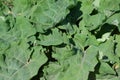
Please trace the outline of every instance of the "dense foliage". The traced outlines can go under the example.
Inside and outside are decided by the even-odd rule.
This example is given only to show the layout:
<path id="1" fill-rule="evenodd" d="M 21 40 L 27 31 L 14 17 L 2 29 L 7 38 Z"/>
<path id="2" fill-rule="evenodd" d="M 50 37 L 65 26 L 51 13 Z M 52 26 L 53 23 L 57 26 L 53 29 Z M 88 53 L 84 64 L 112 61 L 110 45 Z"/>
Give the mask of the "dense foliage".
<path id="1" fill-rule="evenodd" d="M 0 0 L 0 80 L 120 80 L 120 0 Z"/>

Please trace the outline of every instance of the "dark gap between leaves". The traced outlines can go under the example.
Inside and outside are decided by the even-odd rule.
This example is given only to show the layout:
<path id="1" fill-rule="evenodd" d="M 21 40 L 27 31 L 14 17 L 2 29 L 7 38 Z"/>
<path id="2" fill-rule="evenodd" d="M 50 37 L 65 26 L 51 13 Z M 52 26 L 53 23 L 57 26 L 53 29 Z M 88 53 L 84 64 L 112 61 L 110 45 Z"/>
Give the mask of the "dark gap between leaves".
<path id="1" fill-rule="evenodd" d="M 98 62 L 94 69 L 95 74 L 99 74 L 99 69 L 101 64 L 102 63 Z"/>
<path id="2" fill-rule="evenodd" d="M 102 58 L 103 60 L 107 60 L 109 58 L 107 56 L 103 56 Z"/>
<path id="3" fill-rule="evenodd" d="M 6 55 L 4 54 L 2 54 L 4 62 L 6 59 Z"/>
<path id="4" fill-rule="evenodd" d="M 33 44 L 30 40 L 28 43 L 29 45 L 28 49 L 31 50 L 32 50 Z"/>
<path id="5" fill-rule="evenodd" d="M 32 59 L 32 56 L 34 52 L 34 50 L 33 50 L 30 55 L 29 59 L 28 60 L 29 63 L 30 59 Z"/>
<path id="6" fill-rule="evenodd" d="M 117 44 L 119 43 L 115 42 L 114 45 L 114 49 L 113 47 L 114 53 L 116 56 L 116 52 Z"/>
<path id="7" fill-rule="evenodd" d="M 97 37 L 95 38 L 101 38 L 103 34 L 108 33 L 106 32 L 111 32 L 113 29 L 114 31 L 114 29 L 116 26 L 108 24 L 109 23 L 105 23 L 102 27 L 101 25 L 101 29 L 97 32 L 95 36 Z"/>
<path id="8" fill-rule="evenodd" d="M 98 10 L 94 9 L 93 10 L 90 14 L 92 16 L 98 14 Z"/>
<path id="9" fill-rule="evenodd" d="M 40 33 L 38 32 L 37 31 L 35 35 L 34 35 L 36 39 L 36 40 L 40 40 L 39 37 Z"/>
<path id="10" fill-rule="evenodd" d="M 52 33 L 52 30 L 50 29 L 48 29 L 44 32 L 46 33 L 41 33 L 39 34 L 48 35 Z"/>
<path id="11" fill-rule="evenodd" d="M 96 76 L 94 72 L 89 72 L 88 79 L 89 80 L 96 80 Z"/>
<path id="12" fill-rule="evenodd" d="M 84 47 L 84 51 L 86 51 L 89 47 L 89 45 Z"/>
<path id="13" fill-rule="evenodd" d="M 99 74 L 99 69 L 101 64 L 102 63 L 98 62 L 94 69 L 94 71 L 90 71 L 88 76 L 88 80 L 96 80 L 96 74 Z"/>
<path id="14" fill-rule="evenodd" d="M 75 43 L 72 37 L 71 39 L 70 37 L 69 42 L 73 45 L 75 45 Z"/>
<path id="15" fill-rule="evenodd" d="M 62 33 L 66 33 L 68 32 L 64 29 L 60 29 L 59 27 L 59 29 Z"/>
<path id="16" fill-rule="evenodd" d="M 116 35 L 114 34 L 120 35 L 120 33 L 117 27 L 114 27 L 116 28 L 112 31 L 111 36 Z"/>
<path id="17" fill-rule="evenodd" d="M 56 62 L 57 60 L 56 59 L 52 57 L 52 51 L 53 53 L 52 46 L 47 46 L 46 49 L 47 53 L 46 51 L 45 54 L 48 58 L 48 60 L 52 62 Z"/>
<path id="18" fill-rule="evenodd" d="M 60 48 L 67 46 L 65 45 L 67 44 L 63 43 L 59 45 L 54 46 Z"/>
<path id="19" fill-rule="evenodd" d="M 75 24 L 76 24 L 78 28 L 80 23 L 80 22 L 83 18 L 82 17 L 78 20 L 77 20 Z"/>

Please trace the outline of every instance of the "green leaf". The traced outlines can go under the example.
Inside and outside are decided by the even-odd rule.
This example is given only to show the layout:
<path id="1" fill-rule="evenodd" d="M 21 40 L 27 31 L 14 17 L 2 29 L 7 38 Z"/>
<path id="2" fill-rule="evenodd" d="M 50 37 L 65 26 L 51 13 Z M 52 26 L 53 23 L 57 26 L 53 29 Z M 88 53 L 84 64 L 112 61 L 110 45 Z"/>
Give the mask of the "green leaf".
<path id="1" fill-rule="evenodd" d="M 62 71 L 63 70 L 61 65 L 60 65 L 57 63 L 55 63 L 51 62 L 51 64 L 50 62 L 48 66 L 45 66 L 44 70 L 42 71 L 44 71 L 44 75 L 45 75 L 43 80 L 45 79 L 52 80 L 50 79 L 55 80 L 59 80 L 60 75 L 60 71 Z M 40 77 L 40 79 L 41 79 L 41 78 Z"/>
<path id="2" fill-rule="evenodd" d="M 8 24 L 6 24 L 4 19 L 6 19 L 2 16 L 1 15 L 0 22 L 0 37 L 4 36 L 7 32 L 9 28 L 10 27 L 6 25 Z"/>
<path id="3" fill-rule="evenodd" d="M 40 38 L 41 40 L 40 39 L 39 44 L 46 46 L 55 45 L 59 45 L 63 43 L 64 41 L 62 40 L 64 40 L 61 34 L 56 27 L 55 29 L 53 29 L 51 34 L 47 35 L 43 35 L 43 37 L 39 36 L 42 38 Z"/>
<path id="4" fill-rule="evenodd" d="M 94 6 L 98 8 L 100 5 L 100 0 L 95 0 L 93 3 Z"/>
<path id="5" fill-rule="evenodd" d="M 52 55 L 52 57 L 54 57 L 56 59 L 62 64 L 63 61 L 64 63 L 64 60 L 68 59 L 70 57 L 75 54 L 76 54 L 75 51 L 75 49 L 69 46 L 64 46 L 66 47 L 53 47 L 53 51 L 54 51 Z"/>
<path id="6" fill-rule="evenodd" d="M 67 69 L 65 73 L 64 71 L 64 75 L 62 79 L 59 80 L 67 80 L 65 79 L 73 80 L 73 79 L 77 80 L 81 79 L 79 80 L 87 80 L 88 78 L 89 77 L 85 77 L 89 75 L 89 71 L 93 71 L 95 66 L 97 63 L 96 54 L 97 56 L 97 48 L 93 46 L 90 46 L 87 50 L 83 57 L 83 58 L 79 56 L 82 54 L 78 54 L 70 58 L 69 62 L 70 66 L 69 65 L 68 71 Z M 80 59 L 80 63 L 79 61 Z M 72 76 L 73 75 L 75 76 Z"/>
<path id="7" fill-rule="evenodd" d="M 33 55 L 32 52 L 27 49 L 28 48 L 28 44 L 24 43 L 27 42 L 23 40 L 20 45 L 18 45 L 15 43 L 11 43 L 11 45 L 10 49 L 7 50 L 4 54 L 0 54 L 0 79 L 3 80 L 28 80 L 35 75 L 36 75 L 39 69 L 39 67 L 43 65 L 47 60 L 47 59 L 44 53 L 42 52 L 40 52 L 40 47 L 35 47 L 35 51 Z M 32 55 L 32 59 L 31 57 Z"/>
<path id="8" fill-rule="evenodd" d="M 7 49 L 9 49 L 10 45 L 6 40 L 0 39 L 0 54 L 4 54 Z"/>
<path id="9" fill-rule="evenodd" d="M 92 11 L 94 9 L 93 4 L 93 0 L 83 0 L 85 1 L 81 0 L 80 1 L 82 2 L 82 6 L 80 10 L 83 12 L 83 16 L 88 16 Z"/>
<path id="10" fill-rule="evenodd" d="M 92 16 L 85 16 L 84 19 L 86 28 L 91 31 L 92 30 L 99 28 L 99 26 L 101 26 L 102 25 L 105 18 L 105 15 L 100 13 L 97 14 Z"/>
<path id="11" fill-rule="evenodd" d="M 118 35 L 116 35 L 116 44 L 117 42 L 115 53 L 116 51 L 116 56 L 117 54 L 120 58 L 120 36 Z"/>
<path id="12" fill-rule="evenodd" d="M 76 34 L 74 38 L 74 39 L 76 46 L 83 50 L 84 50 L 84 47 L 91 45 L 98 45 L 98 43 L 99 43 L 95 37 L 95 36 L 90 33 L 89 32 L 84 26 L 82 29 L 81 27 L 81 33 L 76 33 Z"/>
<path id="13" fill-rule="evenodd" d="M 83 57 L 82 58 L 82 54 L 81 56 L 82 52 L 78 51 L 77 54 L 73 55 L 74 56 L 69 56 L 69 57 L 65 59 L 61 65 L 62 66 L 62 70 L 61 71 L 61 67 L 57 68 L 58 69 L 59 69 L 57 73 L 57 71 L 54 73 L 52 73 L 52 70 L 56 70 L 53 68 L 50 72 L 48 68 L 47 71 L 49 74 L 52 74 L 52 76 L 48 75 L 44 76 L 49 80 L 49 79 L 58 80 L 67 80 L 65 79 L 74 80 L 72 79 L 79 80 L 87 80 L 88 78 L 87 76 L 89 75 L 89 71 L 94 71 L 94 68 L 97 63 L 97 57 L 96 59 L 97 52 L 97 48 L 94 46 L 90 46 L 85 53 Z M 61 54 L 65 54 L 63 53 L 65 52 L 61 53 Z M 57 51 L 56 54 L 54 55 L 57 55 Z"/>
<path id="14" fill-rule="evenodd" d="M 108 40 L 104 43 L 100 44 L 99 49 L 99 50 L 103 55 L 104 57 L 108 57 L 105 59 L 107 59 L 114 62 L 118 61 L 118 57 L 114 54 L 114 44 L 113 37 L 110 37 L 112 38 L 108 38 L 110 39 Z M 104 61 L 104 58 L 103 59 Z"/>
<path id="15" fill-rule="evenodd" d="M 83 33 L 79 34 L 76 34 L 74 38 L 74 40 L 76 44 L 76 46 L 84 50 L 85 45 L 87 40 L 87 34 L 81 34 Z"/>
<path id="16" fill-rule="evenodd" d="M 98 9 L 99 9 L 99 11 L 106 13 L 106 11 L 111 11 L 112 12 L 116 11 L 120 9 L 119 6 L 120 1 L 118 0 L 115 1 L 111 0 L 105 0 L 107 1 L 103 0 L 100 0 L 100 5 Z"/>
<path id="17" fill-rule="evenodd" d="M 0 0 L 0 80 L 58 80 L 119 80 L 120 78 L 120 34 L 120 0 L 62 0 Z"/>
<path id="18" fill-rule="evenodd" d="M 119 77 L 114 77 L 113 78 L 109 78 L 99 79 L 95 79 L 98 80 L 119 80 Z"/>
<path id="19" fill-rule="evenodd" d="M 43 0 L 39 2 L 36 9 L 35 9 L 33 14 L 31 16 L 31 20 L 37 24 L 40 25 L 36 27 L 39 33 L 41 30 L 41 32 L 45 32 L 43 31 L 46 30 L 50 28 L 55 26 L 58 22 L 64 19 L 65 17 L 69 12 L 67 8 L 72 5 L 74 5 L 74 1 L 68 0 L 59 0 L 55 2 L 55 0 Z M 40 28 L 40 31 L 39 30 Z"/>
<path id="20" fill-rule="evenodd" d="M 21 1 L 17 0 L 14 0 L 13 2 L 13 6 L 14 6 L 12 10 L 14 15 L 15 16 L 19 15 L 23 15 L 26 11 L 28 11 L 29 8 L 30 10 L 30 1 L 28 0 L 19 0 Z"/>
<path id="21" fill-rule="evenodd" d="M 103 62 L 102 61 L 100 66 L 99 73 L 102 75 L 109 74 L 113 75 L 111 74 L 115 75 L 115 71 L 109 66 L 111 65 L 106 64 L 108 63 Z"/>
<path id="22" fill-rule="evenodd" d="M 23 38 L 28 37 L 34 35 L 36 33 L 35 29 L 30 23 L 28 20 L 29 19 L 27 19 L 22 16 L 17 16 L 16 19 L 16 23 L 14 29 L 13 27 L 13 31 L 17 33 L 16 35 L 21 35 L 19 36 Z"/>

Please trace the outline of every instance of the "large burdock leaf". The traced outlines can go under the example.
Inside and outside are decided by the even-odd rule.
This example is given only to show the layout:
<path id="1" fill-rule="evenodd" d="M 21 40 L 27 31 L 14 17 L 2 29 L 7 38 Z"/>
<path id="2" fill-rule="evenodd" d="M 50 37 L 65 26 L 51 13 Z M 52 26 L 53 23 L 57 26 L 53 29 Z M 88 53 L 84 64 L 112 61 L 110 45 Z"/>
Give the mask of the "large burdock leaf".
<path id="1" fill-rule="evenodd" d="M 86 51 L 83 57 L 82 59 L 81 57 L 81 62 L 78 67 L 78 69 L 76 70 L 78 73 L 76 80 L 87 80 L 88 78 L 89 73 L 90 71 L 94 71 L 94 68 L 97 63 L 98 62 L 96 57 L 98 52 L 98 48 L 94 46 L 90 46 Z M 73 65 L 75 66 L 74 63 Z M 79 73 L 78 71 L 79 69 Z M 72 79 L 71 78 L 71 80 L 72 80 Z"/>
<path id="2" fill-rule="evenodd" d="M 23 39 L 19 45 L 15 42 L 11 43 L 10 48 L 3 54 L 0 54 L 0 80 L 30 80 L 30 78 L 31 78 L 35 75 L 36 75 L 39 69 L 39 67 L 47 61 L 47 59 L 42 50 L 41 50 L 42 48 L 36 46 L 35 48 L 34 46 L 34 50 L 33 54 L 32 51 L 28 50 L 28 44 L 26 43 L 26 39 Z M 0 52 L 1 53 L 1 50 Z"/>
<path id="3" fill-rule="evenodd" d="M 74 56 L 69 56 L 68 54 L 68 58 L 66 55 L 66 59 L 62 57 L 62 61 L 63 59 L 62 63 L 59 64 L 59 66 L 56 62 L 54 65 L 59 67 L 54 67 L 53 64 L 51 64 L 47 67 L 45 69 L 45 71 L 44 69 L 46 75 L 45 76 L 47 80 L 52 80 L 50 79 L 55 80 L 87 80 L 88 78 L 89 73 L 90 71 L 94 71 L 94 68 L 98 61 L 97 60 L 96 56 L 98 51 L 97 47 L 93 46 L 90 46 L 85 53 L 83 57 L 81 54 L 83 52 L 80 52 L 80 51 L 73 55 Z M 53 69 L 54 70 L 49 70 L 49 69 Z M 57 57 L 57 53 L 56 51 L 56 55 Z M 60 58 L 57 59 L 60 60 Z M 58 54 L 59 56 L 59 53 Z"/>
<path id="4" fill-rule="evenodd" d="M 58 1 L 52 0 L 41 0 L 32 10 L 33 15 L 32 13 L 31 16 L 31 21 L 35 23 L 36 23 L 36 28 L 38 31 L 39 32 L 44 32 L 44 30 L 46 30 L 50 28 L 55 26 L 58 22 L 65 18 L 65 17 L 69 12 L 68 7 L 72 6 L 74 3 L 74 1 L 70 0 L 56 0 Z"/>

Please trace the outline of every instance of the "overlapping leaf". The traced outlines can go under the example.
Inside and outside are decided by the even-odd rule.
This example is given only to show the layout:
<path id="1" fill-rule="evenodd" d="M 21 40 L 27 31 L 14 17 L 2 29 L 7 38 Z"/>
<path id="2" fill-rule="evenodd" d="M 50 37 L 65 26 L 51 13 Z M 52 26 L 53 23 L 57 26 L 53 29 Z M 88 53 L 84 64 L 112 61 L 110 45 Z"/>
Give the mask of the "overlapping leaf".
<path id="1" fill-rule="evenodd" d="M 120 1 L 118 0 L 115 1 L 111 0 L 1 0 L 0 3 L 0 80 L 40 80 L 120 80 L 120 49 L 119 51 L 120 45 L 120 36 L 119 38 L 120 30 Z"/>
<path id="2" fill-rule="evenodd" d="M 98 52 L 97 53 L 97 48 L 95 46 L 91 46 L 86 52 L 82 58 L 82 52 L 78 51 L 77 53 L 71 51 L 67 52 L 65 51 L 61 53 L 59 52 L 54 53 L 53 57 L 54 57 L 59 60 L 63 62 L 59 64 L 61 65 L 59 65 L 55 63 L 54 65 L 59 66 L 55 69 L 52 65 L 54 64 L 50 64 L 50 67 L 49 65 L 47 70 L 47 68 L 45 68 L 45 72 L 49 74 L 47 75 L 46 73 L 46 78 L 49 80 L 49 79 L 58 80 L 67 80 L 65 79 L 74 80 L 72 79 L 80 80 L 78 79 L 83 80 L 87 80 L 88 78 L 89 77 L 85 77 L 89 75 L 89 71 L 94 71 L 94 68 L 97 62 L 97 60 L 96 56 Z M 51 71 L 48 69 L 52 69 Z M 62 56 L 63 54 L 65 56 Z M 55 70 L 55 71 L 52 70 L 56 69 Z M 71 56 L 70 54 L 71 52 Z M 60 54 L 61 56 L 59 56 Z M 74 75 L 75 74 L 77 75 Z"/>
<path id="3" fill-rule="evenodd" d="M 1 66 L 0 71 L 0 79 L 3 80 L 25 80 L 23 79 L 28 80 L 33 76 L 36 75 L 38 70 L 41 65 L 45 63 L 47 59 L 45 55 L 44 56 L 43 52 L 40 52 L 40 48 L 36 47 L 35 50 L 34 55 L 33 53 L 32 58 L 30 58 L 31 54 L 31 51 L 28 50 L 28 44 L 24 43 L 27 41 L 23 40 L 22 41 L 19 45 L 15 43 L 11 43 L 11 44 L 8 50 L 7 50 L 2 54 L 0 56 L 0 62 L 1 60 L 0 68 Z M 40 63 L 39 61 L 40 59 Z M 33 66 L 34 64 L 34 68 Z"/>
<path id="4" fill-rule="evenodd" d="M 35 9 L 32 15 L 31 14 L 32 18 L 32 21 L 36 23 L 37 25 L 37 27 L 36 27 L 38 31 L 39 32 L 43 32 L 45 30 L 55 26 L 58 22 L 62 20 L 69 12 L 68 7 L 71 7 L 69 6 L 74 5 L 74 1 L 66 0 L 59 0 L 55 2 L 54 0 L 43 0 L 39 2 L 38 5 L 36 5 Z"/>

